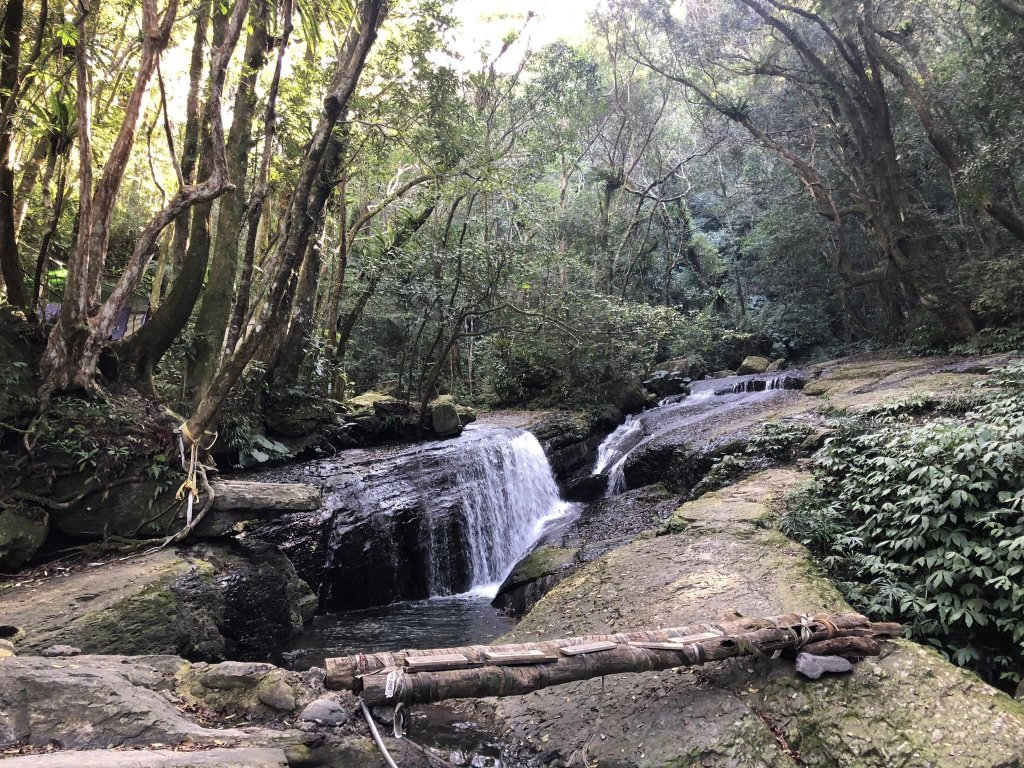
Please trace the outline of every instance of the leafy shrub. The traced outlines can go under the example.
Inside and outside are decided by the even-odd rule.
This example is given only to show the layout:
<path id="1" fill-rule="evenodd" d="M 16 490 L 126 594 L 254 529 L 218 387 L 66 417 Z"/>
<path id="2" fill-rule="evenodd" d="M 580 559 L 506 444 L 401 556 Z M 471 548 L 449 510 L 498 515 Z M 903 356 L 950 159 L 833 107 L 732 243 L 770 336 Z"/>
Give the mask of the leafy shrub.
<path id="1" fill-rule="evenodd" d="M 746 449 L 746 453 L 760 456 L 778 461 L 793 461 L 799 453 L 801 447 L 813 430 L 809 424 L 796 421 L 780 421 L 763 423 L 751 436 Z"/>
<path id="2" fill-rule="evenodd" d="M 992 383 L 1000 387 L 999 393 L 960 418 L 937 417 L 921 423 L 902 421 L 876 422 L 842 430 L 828 444 L 815 463 L 816 486 L 794 496 L 781 523 L 782 530 L 808 546 L 838 580 L 848 600 L 876 618 L 904 621 L 913 635 L 932 644 L 957 663 L 972 668 L 993 682 L 1014 683 L 1024 674 L 1024 432 L 1024 365 L 1005 370 Z"/>
<path id="3" fill-rule="evenodd" d="M 985 354 L 999 354 L 1014 351 L 1024 350 L 1024 324 L 1018 323 L 1008 326 L 987 328 L 983 329 L 968 341 L 952 348 L 955 353 L 980 355 Z"/>
<path id="4" fill-rule="evenodd" d="M 936 399 L 928 393 L 920 393 L 916 392 L 907 395 L 886 400 L 863 411 L 861 415 L 867 418 L 874 418 L 880 421 L 889 423 L 920 415 L 936 407 Z"/>
<path id="5" fill-rule="evenodd" d="M 485 390 L 493 394 L 497 403 L 504 405 L 528 402 L 582 406 L 615 402 L 627 388 L 636 388 L 653 363 L 659 348 L 667 346 L 674 334 L 683 332 L 688 319 L 673 310 L 597 295 L 579 295 L 569 296 L 557 313 L 559 320 L 540 335 L 533 326 L 520 326 L 522 318 L 508 317 L 509 330 L 483 338 L 477 346 L 477 363 L 482 371 Z"/>
<path id="6" fill-rule="evenodd" d="M 287 446 L 266 436 L 262 413 L 261 393 L 257 390 L 262 380 L 262 371 L 253 366 L 237 387 L 231 393 L 222 410 L 218 428 L 219 432 L 218 441 L 223 441 L 222 445 L 230 449 L 229 453 L 236 467 L 249 468 L 265 463 L 293 458 L 294 454 Z"/>

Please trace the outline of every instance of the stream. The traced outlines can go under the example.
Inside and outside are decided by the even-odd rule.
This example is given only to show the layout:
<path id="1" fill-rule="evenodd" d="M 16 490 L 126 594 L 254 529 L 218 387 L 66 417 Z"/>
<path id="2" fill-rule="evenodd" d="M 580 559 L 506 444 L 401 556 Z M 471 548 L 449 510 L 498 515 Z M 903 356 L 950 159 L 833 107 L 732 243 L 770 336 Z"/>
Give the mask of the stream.
<path id="1" fill-rule="evenodd" d="M 603 524 L 582 505 L 563 502 L 550 465 L 537 439 L 527 431 L 475 423 L 458 438 L 436 442 L 347 451 L 330 458 L 263 472 L 260 479 L 318 484 L 324 489 L 324 505 L 312 521 L 327 533 L 318 537 L 284 519 L 277 540 L 321 598 L 321 612 L 275 661 L 296 671 L 323 665 L 326 658 L 356 653 L 431 647 L 449 647 L 490 642 L 512 629 L 517 623 L 490 605 L 504 579 L 534 546 L 581 525 L 591 538 Z M 626 490 L 624 466 L 633 451 L 726 416 L 730 412 L 783 392 L 785 376 L 747 376 L 695 382 L 691 395 L 665 399 L 656 407 L 630 417 L 600 444 L 593 472 L 609 475 L 608 498 Z M 414 711 L 414 728 L 456 764 L 500 766 L 500 746 L 492 735 L 444 706 L 431 706 Z M 624 519 L 604 521 L 611 530 L 630 526 Z"/>

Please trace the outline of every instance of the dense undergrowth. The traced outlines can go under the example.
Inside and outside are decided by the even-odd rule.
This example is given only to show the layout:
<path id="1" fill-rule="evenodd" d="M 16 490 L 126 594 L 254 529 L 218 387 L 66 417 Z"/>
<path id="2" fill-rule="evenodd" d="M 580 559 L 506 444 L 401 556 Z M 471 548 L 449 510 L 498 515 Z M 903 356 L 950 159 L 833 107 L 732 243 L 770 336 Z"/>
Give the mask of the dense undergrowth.
<path id="1" fill-rule="evenodd" d="M 853 605 L 880 620 L 904 621 L 913 637 L 932 645 L 956 663 L 974 669 L 988 681 L 1010 688 L 1024 677 L 1024 365 L 1014 365 L 995 374 L 985 388 L 937 403 L 926 397 L 911 397 L 888 403 L 856 418 L 840 418 L 838 430 L 814 460 L 814 484 L 792 496 L 780 528 L 813 551 Z"/>

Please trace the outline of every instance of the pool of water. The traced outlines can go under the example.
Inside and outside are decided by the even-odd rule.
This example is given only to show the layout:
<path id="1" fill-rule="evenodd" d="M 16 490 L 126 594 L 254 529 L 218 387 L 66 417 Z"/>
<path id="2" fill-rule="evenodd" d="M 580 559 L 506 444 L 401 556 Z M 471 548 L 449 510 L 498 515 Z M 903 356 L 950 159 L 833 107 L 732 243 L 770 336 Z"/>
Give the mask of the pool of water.
<path id="1" fill-rule="evenodd" d="M 365 652 L 392 651 L 413 648 L 451 647 L 490 642 L 514 627 L 515 621 L 501 614 L 490 605 L 490 596 L 469 593 L 462 595 L 405 602 L 356 611 L 317 615 L 277 661 L 287 668 L 301 670 L 324 665 L 325 658 Z M 426 706 L 418 705 L 411 709 L 410 738 L 454 766 L 471 766 L 475 768 L 502 768 L 501 746 L 495 734 L 469 719 L 447 703 Z"/>
<path id="2" fill-rule="evenodd" d="M 323 665 L 327 657 L 416 648 L 439 648 L 490 642 L 514 627 L 516 621 L 501 614 L 491 606 L 489 596 L 468 594 L 405 602 L 356 611 L 317 615 L 299 636 L 294 639 L 282 655 L 281 661 L 288 669 L 301 670 Z"/>

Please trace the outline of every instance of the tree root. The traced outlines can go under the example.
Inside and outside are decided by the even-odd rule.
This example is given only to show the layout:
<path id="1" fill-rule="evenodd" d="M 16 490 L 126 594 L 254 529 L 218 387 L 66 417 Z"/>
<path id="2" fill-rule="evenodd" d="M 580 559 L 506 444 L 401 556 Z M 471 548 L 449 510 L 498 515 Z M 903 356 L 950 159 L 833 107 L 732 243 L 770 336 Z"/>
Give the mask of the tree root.
<path id="1" fill-rule="evenodd" d="M 62 500 L 55 500 L 25 491 L 14 490 L 10 492 L 9 496 L 15 499 L 27 501 L 52 511 L 66 511 L 73 508 L 89 496 L 96 493 L 104 493 L 114 488 L 126 485 L 144 482 L 136 477 L 125 477 L 112 481 L 104 486 L 86 490 L 75 496 Z"/>

